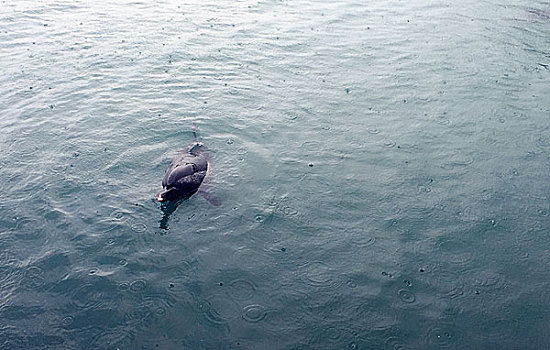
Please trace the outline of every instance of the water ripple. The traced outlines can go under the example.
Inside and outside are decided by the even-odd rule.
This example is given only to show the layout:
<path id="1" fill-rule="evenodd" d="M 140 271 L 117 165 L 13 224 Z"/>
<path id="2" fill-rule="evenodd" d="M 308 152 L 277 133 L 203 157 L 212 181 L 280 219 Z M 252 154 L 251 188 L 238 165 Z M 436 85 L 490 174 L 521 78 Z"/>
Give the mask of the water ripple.
<path id="1" fill-rule="evenodd" d="M 376 135 L 380 133 L 380 129 L 376 128 L 367 128 L 367 131 L 369 134 Z"/>
<path id="2" fill-rule="evenodd" d="M 23 278 L 21 281 L 21 287 L 28 289 L 37 289 L 43 285 L 44 285 L 46 279 L 43 271 L 40 267 L 32 266 L 25 270 Z"/>
<path id="3" fill-rule="evenodd" d="M 23 335 L 20 335 L 19 331 L 7 326 L 0 330 L 0 348 L 5 349 L 23 349 L 28 348 L 28 345 L 26 339 Z"/>
<path id="4" fill-rule="evenodd" d="M 313 286 L 320 287 L 325 287 L 333 285 L 336 281 L 334 280 L 333 271 L 329 266 L 324 263 L 320 262 L 313 262 L 305 265 L 301 267 L 305 282 Z"/>
<path id="5" fill-rule="evenodd" d="M 61 321 L 61 327 L 63 328 L 67 328 L 71 326 L 74 321 L 74 316 L 70 315 L 66 315 L 68 316 L 63 317 Z"/>
<path id="6" fill-rule="evenodd" d="M 10 146 L 10 152 L 16 155 L 26 157 L 33 155 L 37 153 L 41 150 L 41 146 L 36 142 L 34 140 L 30 140 L 26 138 L 22 138 L 24 139 L 19 139 L 13 142 Z"/>
<path id="7" fill-rule="evenodd" d="M 243 319 L 244 319 L 249 322 L 254 323 L 262 321 L 266 316 L 267 312 L 264 306 L 256 304 L 251 304 L 253 305 L 248 305 L 243 308 L 243 312 L 242 315 Z"/>
<path id="8" fill-rule="evenodd" d="M 147 281 L 143 279 L 139 279 L 130 283 L 129 289 L 130 291 L 135 293 L 139 293 L 143 291 L 147 288 Z"/>
<path id="9" fill-rule="evenodd" d="M 205 300 L 198 304 L 201 311 L 205 317 L 208 321 L 217 324 L 223 324 L 227 322 L 240 316 L 241 311 L 238 305 L 230 299 L 222 295 L 214 295 L 209 297 Z"/>
<path id="10" fill-rule="evenodd" d="M 437 325 L 439 326 L 433 326 L 428 329 L 426 336 L 426 343 L 431 344 L 429 345 L 437 346 L 437 348 L 449 348 L 453 347 L 456 342 L 452 331 L 453 327 L 449 327 L 443 326 Z"/>
<path id="11" fill-rule="evenodd" d="M 388 148 L 392 148 L 396 146 L 396 142 L 394 140 L 388 139 L 384 139 L 381 143 L 383 147 Z"/>
<path id="12" fill-rule="evenodd" d="M 451 271 L 441 268 L 433 268 L 427 267 L 422 269 L 422 275 L 419 276 L 419 279 L 425 282 L 440 295 L 450 298 L 457 298 L 464 295 L 465 283 L 455 271 Z"/>
<path id="13" fill-rule="evenodd" d="M 309 152 L 321 152 L 323 147 L 323 146 L 320 142 L 316 141 L 304 141 L 299 147 Z"/>
<path id="14" fill-rule="evenodd" d="M 87 283 L 75 289 L 71 297 L 71 301 L 73 306 L 78 309 L 99 309 L 104 307 L 110 304 L 110 299 L 107 295 L 107 292 L 102 290 L 97 284 Z"/>
<path id="15" fill-rule="evenodd" d="M 150 308 L 145 305 L 139 305 L 126 312 L 122 317 L 122 321 L 125 326 L 134 327 L 141 326 L 145 324 L 149 323 L 150 320 L 153 314 Z"/>
<path id="16" fill-rule="evenodd" d="M 376 238 L 369 230 L 362 228 L 357 227 L 355 228 L 350 228 L 345 231 L 347 237 L 351 244 L 355 245 L 362 248 L 368 247 L 374 245 L 376 242 Z"/>
<path id="17" fill-rule="evenodd" d="M 470 282 L 476 293 L 493 293 L 497 291 L 503 291 L 507 287 L 508 283 L 504 275 L 500 273 L 494 271 L 483 269 L 485 270 L 475 270 L 470 272 L 471 279 Z"/>
<path id="18" fill-rule="evenodd" d="M 144 306 L 147 306 L 156 317 L 163 317 L 167 315 L 168 310 L 173 308 L 177 302 L 177 298 L 173 295 L 166 292 L 159 292 L 157 293 L 146 293 L 141 297 L 141 301 Z"/>
<path id="19" fill-rule="evenodd" d="M 244 209 L 241 215 L 241 220 L 249 225 L 249 228 L 257 227 L 267 222 L 270 218 L 272 214 L 271 208 L 266 209 L 259 207 L 249 207 Z"/>
<path id="20" fill-rule="evenodd" d="M 416 301 L 416 297 L 414 293 L 412 291 L 405 289 L 402 289 L 398 290 L 397 294 L 401 301 L 402 301 L 405 303 L 413 303 Z"/>
<path id="21" fill-rule="evenodd" d="M 342 337 L 343 330 L 341 328 L 337 327 L 328 327 L 323 330 L 323 333 L 330 342 L 334 343 L 338 343 L 339 341 Z"/>
<path id="22" fill-rule="evenodd" d="M 147 226 L 143 223 L 139 222 L 135 222 L 130 225 L 131 230 L 136 233 L 143 233 L 147 230 Z"/>
<path id="23" fill-rule="evenodd" d="M 385 348 L 385 349 L 394 350 L 402 350 L 409 349 L 409 347 L 406 342 L 402 338 L 398 336 L 393 335 L 387 337 L 384 342 Z"/>
<path id="24" fill-rule="evenodd" d="M 0 348 L 269 348 L 270 344 L 283 348 L 473 348 L 511 345 L 526 334 L 543 345 L 547 343 L 545 316 L 549 297 L 544 279 L 548 258 L 550 140 L 546 92 L 549 69 L 547 0 L 500 3 L 495 0 L 467 3 L 427 1 L 324 2 L 258 1 L 185 2 L 140 0 L 102 1 L 4 1 L 0 7 L 1 58 L 0 179 L 0 316 Z M 159 206 L 153 202 L 167 165 L 167 153 L 190 142 L 193 124 L 200 126 L 197 136 L 210 147 L 217 179 L 208 185 L 218 186 L 226 206 L 210 207 L 197 196 L 181 203 L 171 217 L 171 231 L 158 236 Z M 415 285 L 401 284 L 403 274 Z"/>
<path id="25" fill-rule="evenodd" d="M 118 327 L 111 329 L 103 330 L 99 332 L 93 337 L 86 349 L 97 349 L 104 348 L 108 344 L 109 348 L 116 349 L 122 349 L 128 347 L 131 342 L 135 337 L 135 333 L 123 327 Z"/>
<path id="26" fill-rule="evenodd" d="M 446 261 L 461 267 L 469 266 L 475 261 L 476 257 L 476 251 L 472 249 L 471 245 L 464 241 L 452 238 L 445 238 L 440 240 L 437 244 L 437 250 L 439 253 Z"/>
<path id="27" fill-rule="evenodd" d="M 256 285 L 252 281 L 245 279 L 236 279 L 228 284 L 228 294 L 235 299 L 240 301 L 249 300 L 253 296 L 257 289 Z"/>

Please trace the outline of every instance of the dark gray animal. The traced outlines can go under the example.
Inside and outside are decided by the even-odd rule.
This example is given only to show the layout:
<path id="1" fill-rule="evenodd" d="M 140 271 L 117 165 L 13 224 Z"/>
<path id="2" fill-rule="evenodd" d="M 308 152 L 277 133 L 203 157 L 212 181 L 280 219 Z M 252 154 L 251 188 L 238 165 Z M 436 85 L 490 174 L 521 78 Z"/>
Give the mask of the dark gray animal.
<path id="1" fill-rule="evenodd" d="M 192 195 L 197 192 L 205 177 L 208 169 L 208 162 L 205 153 L 204 146 L 197 141 L 195 132 L 193 141 L 186 149 L 178 151 L 178 154 L 173 158 L 162 183 L 164 190 L 158 194 L 157 200 L 160 202 L 184 198 L 188 198 Z"/>

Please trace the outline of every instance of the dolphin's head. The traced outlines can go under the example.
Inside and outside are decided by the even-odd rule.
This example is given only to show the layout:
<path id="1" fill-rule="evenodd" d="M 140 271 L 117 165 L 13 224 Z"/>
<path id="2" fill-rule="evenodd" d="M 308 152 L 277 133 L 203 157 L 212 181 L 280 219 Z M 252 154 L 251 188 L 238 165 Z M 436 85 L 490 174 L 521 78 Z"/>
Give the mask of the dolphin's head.
<path id="1" fill-rule="evenodd" d="M 167 188 L 158 194 L 157 199 L 159 202 L 163 202 L 168 200 L 172 200 L 177 198 L 181 195 L 174 186 L 169 188 Z"/>
<path id="2" fill-rule="evenodd" d="M 198 191 L 198 187 L 187 188 L 168 187 L 159 193 L 157 197 L 157 202 L 168 202 L 178 200 L 184 200 L 189 198 Z"/>

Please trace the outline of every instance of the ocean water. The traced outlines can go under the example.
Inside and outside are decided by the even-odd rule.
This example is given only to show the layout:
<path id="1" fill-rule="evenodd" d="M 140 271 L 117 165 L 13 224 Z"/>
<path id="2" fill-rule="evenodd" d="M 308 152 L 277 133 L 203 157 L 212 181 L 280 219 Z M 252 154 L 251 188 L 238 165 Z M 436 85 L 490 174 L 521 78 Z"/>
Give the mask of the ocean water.
<path id="1" fill-rule="evenodd" d="M 3 0 L 0 5 L 0 349 L 539 349 L 550 348 L 550 2 L 541 0 L 474 0 L 274 1 L 41 1 Z M 204 191 L 222 203 L 217 207 L 198 194 L 165 211 L 155 200 L 171 156 L 192 140 L 194 126 L 213 158 Z"/>

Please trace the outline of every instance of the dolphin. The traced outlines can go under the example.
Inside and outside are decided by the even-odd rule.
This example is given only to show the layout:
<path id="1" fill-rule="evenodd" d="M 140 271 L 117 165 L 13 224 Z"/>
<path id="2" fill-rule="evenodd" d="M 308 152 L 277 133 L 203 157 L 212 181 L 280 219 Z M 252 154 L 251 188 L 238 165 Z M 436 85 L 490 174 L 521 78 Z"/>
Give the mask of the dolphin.
<path id="1" fill-rule="evenodd" d="M 207 173 L 208 169 L 208 162 L 204 153 L 205 148 L 202 143 L 196 141 L 196 135 L 194 131 L 195 136 L 193 142 L 185 149 L 181 150 L 174 156 L 162 182 L 163 190 L 157 195 L 157 200 L 161 202 L 183 198 L 188 198 L 197 192 Z"/>
<path id="2" fill-rule="evenodd" d="M 163 189 L 157 196 L 156 200 L 161 203 L 161 209 L 163 213 L 163 217 L 160 221 L 160 228 L 167 230 L 170 215 L 175 211 L 181 202 L 188 199 L 197 192 L 211 204 L 215 206 L 221 205 L 221 201 L 214 195 L 209 193 L 203 189 L 208 181 L 212 179 L 212 168 L 208 149 L 201 143 L 197 141 L 196 126 L 193 132 L 193 140 L 185 149 L 179 150 L 173 158 L 162 182 Z"/>

